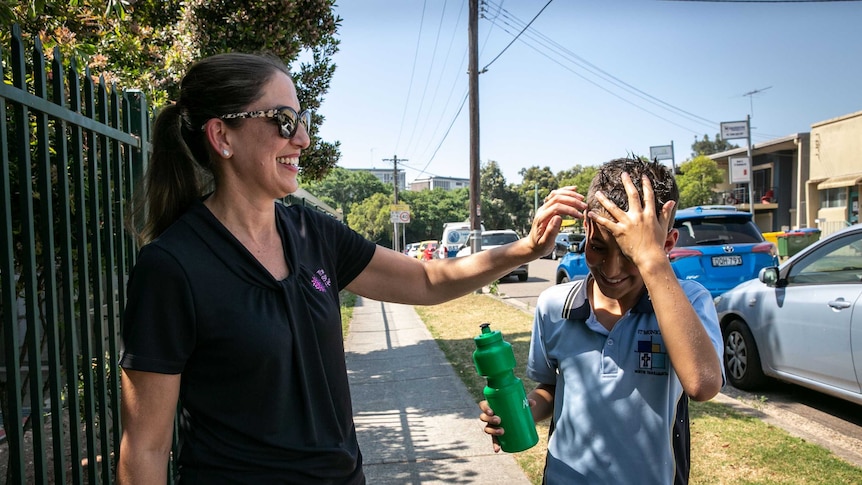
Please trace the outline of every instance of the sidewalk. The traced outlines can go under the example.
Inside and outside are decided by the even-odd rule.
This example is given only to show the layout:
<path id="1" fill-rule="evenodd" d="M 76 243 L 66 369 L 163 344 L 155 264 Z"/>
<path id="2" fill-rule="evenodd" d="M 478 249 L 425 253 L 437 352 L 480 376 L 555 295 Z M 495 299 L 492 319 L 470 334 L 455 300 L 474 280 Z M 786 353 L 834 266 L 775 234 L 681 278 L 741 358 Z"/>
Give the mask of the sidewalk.
<path id="1" fill-rule="evenodd" d="M 493 452 L 489 436 L 482 431 L 478 406 L 455 373 L 412 306 L 386 303 L 358 297 L 345 347 L 356 429 L 363 456 L 365 473 L 369 484 L 415 484 L 486 483 L 529 484 L 527 479 L 511 454 Z"/>

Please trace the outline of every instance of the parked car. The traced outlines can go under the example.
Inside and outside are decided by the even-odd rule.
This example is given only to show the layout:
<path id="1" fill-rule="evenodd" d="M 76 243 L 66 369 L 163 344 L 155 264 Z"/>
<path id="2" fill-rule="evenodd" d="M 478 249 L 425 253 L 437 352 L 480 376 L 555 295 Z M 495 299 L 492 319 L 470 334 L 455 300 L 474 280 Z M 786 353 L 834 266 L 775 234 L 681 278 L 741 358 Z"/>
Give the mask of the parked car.
<path id="1" fill-rule="evenodd" d="M 406 255 L 409 257 L 417 257 L 417 254 L 420 243 L 418 242 L 414 242 L 416 243 L 408 243 L 405 248 L 404 253 Z"/>
<path id="2" fill-rule="evenodd" d="M 567 248 L 567 252 L 564 254 L 557 267 L 555 281 L 558 284 L 584 278 L 590 272 L 586 264 L 584 252 L 586 239 L 582 238 L 576 246 Z"/>
<path id="3" fill-rule="evenodd" d="M 421 260 L 424 259 L 424 254 L 426 246 L 433 245 L 435 251 L 437 248 L 437 240 L 427 240 L 419 243 L 416 254 L 416 258 Z"/>
<path id="4" fill-rule="evenodd" d="M 578 233 L 568 233 L 559 233 L 555 240 L 555 249 L 544 258 L 548 259 L 557 260 L 564 257 L 568 253 L 570 248 L 574 244 L 578 244 L 586 235 Z"/>
<path id="5" fill-rule="evenodd" d="M 481 246 L 482 250 L 489 249 L 517 241 L 519 238 L 518 234 L 513 230 L 489 230 L 481 232 Z M 517 276 L 518 280 L 522 282 L 527 281 L 529 273 L 528 264 L 523 264 L 508 274 L 507 276 Z M 467 239 L 463 247 L 457 252 L 456 257 L 460 257 L 472 254 L 472 236 Z"/>
<path id="6" fill-rule="evenodd" d="M 759 229 L 753 222 L 751 213 L 738 211 L 731 206 L 701 206 L 677 210 L 673 227 L 679 230 L 679 239 L 668 257 L 678 278 L 697 281 L 707 288 L 713 298 L 743 282 L 757 277 L 761 268 L 778 265 L 778 255 L 776 245 L 765 240 Z"/>
<path id="7" fill-rule="evenodd" d="M 761 270 L 758 278 L 745 282 L 715 299 L 724 341 L 724 363 L 728 380 L 735 387 L 747 390 L 756 389 L 769 378 L 790 382 L 862 405 L 862 292 L 862 225 L 857 224 L 830 235 L 806 247 L 779 266 L 772 266 Z"/>

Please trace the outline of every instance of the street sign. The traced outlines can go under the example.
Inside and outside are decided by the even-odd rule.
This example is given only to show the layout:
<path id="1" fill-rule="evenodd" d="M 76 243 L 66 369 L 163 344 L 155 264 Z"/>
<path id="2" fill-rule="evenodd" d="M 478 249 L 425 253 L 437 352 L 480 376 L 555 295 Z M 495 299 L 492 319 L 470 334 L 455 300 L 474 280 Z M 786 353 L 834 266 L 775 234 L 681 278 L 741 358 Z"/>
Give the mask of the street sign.
<path id="1" fill-rule="evenodd" d="M 410 219 L 409 204 L 397 203 L 399 204 L 390 204 L 390 222 L 395 223 L 409 223 Z"/>
<path id="2" fill-rule="evenodd" d="M 410 211 L 390 211 L 390 222 L 395 223 L 410 223 Z"/>
<path id="3" fill-rule="evenodd" d="M 721 131 L 721 138 L 724 140 L 747 138 L 749 135 L 748 121 L 742 120 L 744 121 L 724 122 L 720 123 Z"/>
<path id="4" fill-rule="evenodd" d="M 750 159 L 747 157 L 729 157 L 730 171 L 730 183 L 750 183 Z"/>
<path id="5" fill-rule="evenodd" d="M 664 146 L 654 146 L 650 147 L 650 160 L 660 160 L 673 159 L 673 145 L 666 145 Z"/>

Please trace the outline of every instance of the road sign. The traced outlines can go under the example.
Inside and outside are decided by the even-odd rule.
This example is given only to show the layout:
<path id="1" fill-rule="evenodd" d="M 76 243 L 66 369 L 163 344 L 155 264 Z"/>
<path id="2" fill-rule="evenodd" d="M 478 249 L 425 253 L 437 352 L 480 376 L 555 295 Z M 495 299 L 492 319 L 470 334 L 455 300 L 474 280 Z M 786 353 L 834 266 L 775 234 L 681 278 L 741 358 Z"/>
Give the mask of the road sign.
<path id="1" fill-rule="evenodd" d="M 660 160 L 673 159 L 673 145 L 665 145 L 663 146 L 654 146 L 650 147 L 650 160 Z"/>
<path id="2" fill-rule="evenodd" d="M 410 211 L 390 211 L 390 222 L 395 223 L 410 223 Z"/>
<path id="3" fill-rule="evenodd" d="M 748 183 L 751 181 L 750 176 L 750 159 L 747 157 L 729 157 L 730 169 L 730 183 Z"/>
<path id="4" fill-rule="evenodd" d="M 747 138 L 749 134 L 748 121 L 744 120 L 743 121 L 725 122 L 720 123 L 721 131 L 721 138 L 724 140 Z"/>

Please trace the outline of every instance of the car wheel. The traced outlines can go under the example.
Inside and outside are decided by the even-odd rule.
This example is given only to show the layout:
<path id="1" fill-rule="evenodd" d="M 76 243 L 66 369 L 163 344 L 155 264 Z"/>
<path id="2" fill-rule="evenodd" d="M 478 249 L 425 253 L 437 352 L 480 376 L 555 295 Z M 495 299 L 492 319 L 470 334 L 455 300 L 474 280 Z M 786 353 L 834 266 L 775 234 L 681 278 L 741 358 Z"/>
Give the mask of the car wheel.
<path id="1" fill-rule="evenodd" d="M 526 282 L 528 279 L 528 274 L 518 274 L 518 280 L 521 282 Z"/>
<path id="2" fill-rule="evenodd" d="M 557 254 L 556 249 L 551 253 L 551 259 L 555 261 L 559 258 Z"/>
<path id="3" fill-rule="evenodd" d="M 733 320 L 727 326 L 724 333 L 724 362 L 727 380 L 735 387 L 744 390 L 750 390 L 755 389 L 763 384 L 765 379 L 762 369 L 759 354 L 753 337 L 747 325 L 742 320 Z"/>
<path id="4" fill-rule="evenodd" d="M 566 273 L 562 273 L 557 275 L 557 284 L 560 284 L 569 282 L 569 279 Z"/>

